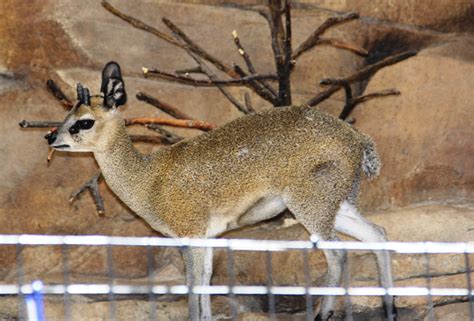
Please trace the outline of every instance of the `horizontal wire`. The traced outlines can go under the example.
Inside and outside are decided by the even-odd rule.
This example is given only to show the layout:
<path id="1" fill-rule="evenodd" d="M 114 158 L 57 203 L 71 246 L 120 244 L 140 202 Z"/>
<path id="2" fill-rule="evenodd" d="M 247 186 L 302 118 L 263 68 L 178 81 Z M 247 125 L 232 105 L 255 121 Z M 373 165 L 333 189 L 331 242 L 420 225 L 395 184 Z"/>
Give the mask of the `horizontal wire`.
<path id="1" fill-rule="evenodd" d="M 227 295 L 231 293 L 237 295 L 266 295 L 269 293 L 276 295 L 305 295 L 308 293 L 313 296 L 383 296 L 387 295 L 398 296 L 465 296 L 469 294 L 469 290 L 461 288 L 437 288 L 415 287 L 395 287 L 387 288 L 377 287 L 351 287 L 347 288 L 339 287 L 315 287 L 293 286 L 247 286 L 243 285 L 230 287 L 223 285 L 211 285 L 207 286 L 195 286 L 191 288 L 193 294 Z M 54 285 L 43 285 L 41 291 L 45 295 L 61 295 L 65 294 L 86 295 L 100 295 L 113 293 L 118 295 L 135 294 L 168 294 L 185 295 L 189 293 L 190 287 L 183 285 L 166 286 L 162 285 L 148 286 L 126 285 L 92 284 L 71 284 L 67 285 L 58 284 Z M 34 287 L 30 284 L 20 286 L 10 284 L 0 285 L 0 295 L 7 295 L 30 294 L 34 293 Z M 471 291 L 471 295 L 474 295 L 474 291 Z"/>
<path id="2" fill-rule="evenodd" d="M 474 253 L 474 242 L 461 243 L 425 242 L 368 242 L 340 241 L 318 241 L 316 237 L 312 236 L 310 241 L 290 241 L 268 240 L 236 239 L 202 239 L 180 238 L 142 237 L 128 237 L 93 235 L 85 235 L 81 236 L 73 235 L 0 235 L 0 245 L 55 245 L 100 246 L 148 246 L 171 247 L 200 247 L 229 248 L 233 250 L 244 251 L 279 251 L 305 249 L 335 249 L 358 250 L 386 250 L 401 253 L 409 253 L 413 254 L 420 253 L 451 253 L 455 254 L 464 253 Z"/>

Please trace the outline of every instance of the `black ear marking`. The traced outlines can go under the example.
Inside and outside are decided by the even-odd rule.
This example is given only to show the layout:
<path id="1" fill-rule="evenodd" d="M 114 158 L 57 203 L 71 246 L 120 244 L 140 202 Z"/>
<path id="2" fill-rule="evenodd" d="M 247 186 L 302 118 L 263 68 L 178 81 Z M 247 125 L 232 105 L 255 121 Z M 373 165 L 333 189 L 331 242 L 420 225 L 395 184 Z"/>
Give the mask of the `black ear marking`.
<path id="1" fill-rule="evenodd" d="M 120 66 L 114 61 L 107 63 L 103 70 L 102 75 L 101 91 L 104 97 L 104 107 L 110 108 L 119 106 L 125 104 L 127 100 L 127 96 L 125 90 L 124 82 L 121 75 L 121 71 Z"/>
<path id="2" fill-rule="evenodd" d="M 78 83 L 77 84 L 77 98 L 80 102 L 80 103 L 85 105 L 90 106 L 90 93 L 87 87 L 82 86 L 82 84 Z"/>

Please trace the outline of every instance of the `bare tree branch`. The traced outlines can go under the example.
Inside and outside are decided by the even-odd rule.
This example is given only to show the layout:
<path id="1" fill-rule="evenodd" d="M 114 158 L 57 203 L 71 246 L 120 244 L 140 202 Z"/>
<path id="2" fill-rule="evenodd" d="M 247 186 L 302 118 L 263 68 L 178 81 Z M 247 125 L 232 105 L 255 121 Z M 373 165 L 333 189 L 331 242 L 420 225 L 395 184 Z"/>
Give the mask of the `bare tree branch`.
<path id="1" fill-rule="evenodd" d="M 142 92 L 140 92 L 136 94 L 136 98 L 141 101 L 143 101 L 154 106 L 164 112 L 177 119 L 194 119 L 191 116 L 181 111 L 177 108 L 169 104 L 159 100 L 146 93 Z"/>
<path id="2" fill-rule="evenodd" d="M 171 126 L 175 127 L 179 127 L 199 129 L 204 131 L 208 131 L 214 129 L 215 125 L 205 121 L 197 120 L 173 119 L 162 118 L 146 117 L 141 118 L 133 118 L 125 119 L 126 126 L 135 125 L 143 125 L 154 124 Z"/>
<path id="3" fill-rule="evenodd" d="M 316 44 L 317 45 L 328 45 L 341 49 L 347 50 L 355 53 L 361 56 L 366 56 L 368 55 L 368 51 L 364 48 L 358 46 L 354 44 L 336 39 L 332 38 L 319 38 Z"/>
<path id="4" fill-rule="evenodd" d="M 252 105 L 251 100 L 250 94 L 247 91 L 244 95 L 245 106 L 249 112 L 250 113 L 255 113 L 255 111 Z"/>
<path id="5" fill-rule="evenodd" d="M 270 24 L 271 29 L 272 47 L 274 54 L 275 64 L 278 71 L 278 67 L 282 67 L 284 60 L 284 48 L 285 32 L 281 18 L 282 9 L 281 0 L 269 0 L 269 5 L 271 26 Z"/>
<path id="6" fill-rule="evenodd" d="M 196 67 L 192 67 L 184 69 L 176 70 L 175 73 L 178 74 L 183 74 L 185 75 L 193 73 L 203 73 L 203 72 L 199 66 L 194 66 Z"/>
<path id="7" fill-rule="evenodd" d="M 401 94 L 399 90 L 395 88 L 390 88 L 392 89 L 387 89 L 367 94 L 356 97 L 353 100 L 356 105 L 371 99 L 379 97 L 383 97 L 393 95 L 399 95 Z"/>
<path id="8" fill-rule="evenodd" d="M 241 43 L 236 30 L 233 30 L 232 34 L 234 42 L 237 48 L 240 55 L 244 60 L 250 73 L 252 74 L 256 74 L 257 73 L 255 68 L 248 54 L 244 49 Z"/>
<path id="9" fill-rule="evenodd" d="M 73 105 L 72 101 L 66 96 L 55 82 L 51 79 L 48 79 L 46 85 L 48 90 L 66 109 L 70 109 L 74 106 Z"/>
<path id="10" fill-rule="evenodd" d="M 292 46 L 291 13 L 290 0 L 285 0 L 284 12 L 285 14 L 285 26 L 284 51 L 284 59 L 282 69 L 282 74 L 279 78 L 279 100 L 281 104 L 286 105 L 291 105 L 292 101 L 291 92 L 291 86 L 290 77 L 292 65 Z"/>
<path id="11" fill-rule="evenodd" d="M 257 74 L 256 68 L 254 66 L 247 52 L 243 47 L 241 43 L 236 30 L 235 29 L 232 33 L 234 42 L 237 48 L 240 55 L 241 55 L 245 62 L 247 66 L 249 73 L 253 74 Z M 264 80 L 262 80 L 256 81 L 268 90 L 271 94 L 272 95 L 276 98 L 277 94 L 275 90 Z M 240 77 L 244 77 L 243 74 L 236 70 L 236 66 L 237 68 L 241 68 L 236 65 L 234 66 L 234 70 L 238 73 Z M 256 93 L 259 94 L 258 90 Z M 267 98 L 261 97 L 265 99 Z"/>
<path id="12" fill-rule="evenodd" d="M 254 81 L 250 81 L 249 84 L 250 88 L 261 97 L 269 102 L 273 105 L 276 105 L 277 103 L 276 93 L 274 94 L 266 87 L 260 82 Z M 245 77 L 248 76 L 246 72 L 240 68 L 237 64 L 236 66 L 235 64 L 234 69 L 241 77 Z"/>
<path id="13" fill-rule="evenodd" d="M 171 44 L 184 49 L 187 48 L 201 57 L 206 60 L 210 62 L 214 65 L 220 70 L 224 72 L 233 78 L 237 77 L 236 76 L 231 67 L 225 64 L 215 57 L 210 54 L 194 42 L 186 35 L 182 32 L 184 43 L 182 43 L 171 36 L 158 30 L 155 28 L 148 25 L 140 20 L 121 12 L 106 1 L 102 1 L 103 7 L 116 16 L 120 18 L 135 27 L 135 28 L 149 32 L 161 39 Z M 163 18 L 163 22 L 170 28 L 171 25 L 175 26 L 167 19 Z"/>
<path id="14" fill-rule="evenodd" d="M 327 30 L 332 27 L 359 18 L 359 12 L 350 12 L 343 15 L 330 17 L 313 32 L 293 53 L 292 59 L 295 60 L 304 53 L 311 49 L 318 44 L 319 37 Z"/>
<path id="15" fill-rule="evenodd" d="M 347 118 L 352 112 L 359 104 L 371 99 L 381 97 L 391 96 L 396 95 L 400 95 L 400 91 L 396 89 L 392 88 L 393 89 L 388 89 L 374 92 L 366 95 L 362 95 L 357 97 L 348 99 L 346 97 L 346 103 L 339 116 L 340 119 L 347 120 Z"/>
<path id="16" fill-rule="evenodd" d="M 352 75 L 346 78 L 340 79 L 335 79 L 327 78 L 320 81 L 320 84 L 325 85 L 340 85 L 346 81 L 350 83 L 366 79 L 372 75 L 379 70 L 387 66 L 392 65 L 399 62 L 411 57 L 417 54 L 418 52 L 414 50 L 411 50 L 387 57 L 382 60 L 378 62 L 365 67 L 358 71 Z"/>
<path id="17" fill-rule="evenodd" d="M 49 121 L 32 121 L 22 120 L 19 124 L 20 127 L 23 128 L 54 128 L 59 127 L 62 123 L 63 122 Z"/>
<path id="18" fill-rule="evenodd" d="M 207 76 L 210 80 L 214 82 L 218 81 L 217 77 L 211 70 L 204 62 L 199 55 L 195 53 L 188 48 L 185 48 L 189 56 L 197 63 L 200 68 Z M 227 99 L 240 111 L 246 115 L 249 111 L 225 88 L 221 84 L 217 83 L 216 86 Z M 190 41 L 185 34 L 175 25 L 170 21 L 167 18 L 165 24 L 170 28 L 176 38 L 186 42 L 186 41 Z M 232 77 L 234 77 L 238 74 L 234 71 L 232 71 Z"/>
<path id="19" fill-rule="evenodd" d="M 167 18 L 163 17 L 162 20 L 169 29 L 182 40 L 185 44 L 182 45 L 182 48 L 187 49 L 213 64 L 216 68 L 224 72 L 233 78 L 237 78 L 238 76 L 231 67 L 225 64 L 218 59 L 211 55 L 197 44 L 193 41 L 179 28 Z"/>
<path id="20" fill-rule="evenodd" d="M 363 68 L 351 75 L 345 78 L 337 79 L 323 79 L 320 83 L 324 85 L 330 85 L 330 87 L 309 100 L 307 103 L 310 106 L 314 106 L 318 104 L 328 98 L 342 87 L 345 82 L 351 83 L 367 79 L 379 70 L 387 66 L 392 65 L 399 62 L 409 58 L 417 54 L 417 51 L 407 51 L 402 53 L 390 56 L 376 63 Z"/>
<path id="21" fill-rule="evenodd" d="M 269 22 L 271 31 L 271 42 L 279 83 L 277 102 L 274 106 L 285 106 L 291 104 L 291 94 L 289 91 L 289 75 L 286 74 L 285 65 L 285 59 L 286 57 L 285 52 L 286 46 L 285 40 L 287 35 L 283 25 L 281 16 L 282 14 L 282 10 L 281 0 L 269 0 L 269 4 L 270 16 L 264 15 Z M 290 7 L 285 5 L 285 9 Z"/>
<path id="22" fill-rule="evenodd" d="M 91 193 L 94 200 L 97 212 L 99 216 L 103 216 L 105 211 L 104 206 L 103 200 L 100 194 L 98 182 L 102 176 L 100 169 L 90 180 L 85 183 L 76 191 L 71 194 L 69 201 L 71 203 L 75 201 L 79 195 L 83 193 L 87 188 Z"/>
<path id="23" fill-rule="evenodd" d="M 353 98 L 352 95 L 352 91 L 349 83 L 347 81 L 341 85 L 344 87 L 346 94 L 346 102 L 344 107 L 339 116 L 339 118 L 347 121 L 348 116 L 350 115 L 357 105 L 368 100 L 375 98 L 388 96 L 393 95 L 399 95 L 400 91 L 396 89 L 389 89 L 375 92 Z M 354 120 L 351 121 L 354 122 Z"/>
<path id="24" fill-rule="evenodd" d="M 121 12 L 106 1 L 102 1 L 101 3 L 103 7 L 116 16 L 125 21 L 134 27 L 141 30 L 148 32 L 169 43 L 178 47 L 184 48 L 184 45 L 177 41 L 171 36 L 158 30 L 155 28 L 148 25 L 140 20 Z"/>
<path id="25" fill-rule="evenodd" d="M 257 74 L 249 75 L 245 77 L 226 80 L 217 79 L 216 75 L 211 79 L 197 79 L 186 75 L 178 74 L 174 74 L 159 70 L 155 68 L 147 68 L 143 67 L 142 70 L 145 77 L 155 77 L 166 80 L 171 81 L 177 82 L 182 84 L 200 87 L 230 86 L 247 86 L 250 82 L 258 80 L 263 80 L 268 79 L 277 80 L 277 75 L 261 75 Z M 202 69 L 202 66 L 199 67 Z M 203 70 L 205 74 L 206 72 Z"/>

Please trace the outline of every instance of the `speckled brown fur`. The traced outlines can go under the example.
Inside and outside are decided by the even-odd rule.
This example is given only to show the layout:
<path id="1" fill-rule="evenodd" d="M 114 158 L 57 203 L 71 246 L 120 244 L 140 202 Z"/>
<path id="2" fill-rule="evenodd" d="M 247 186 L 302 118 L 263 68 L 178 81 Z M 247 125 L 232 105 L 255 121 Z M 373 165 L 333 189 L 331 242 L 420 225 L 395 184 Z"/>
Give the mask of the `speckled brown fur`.
<path id="1" fill-rule="evenodd" d="M 279 108 L 240 118 L 213 131 L 163 149 L 151 155 L 141 155 L 133 146 L 126 132 L 123 121 L 116 111 L 106 111 L 100 106 L 81 106 L 77 113 L 79 117 L 88 112 L 94 114 L 102 132 L 96 135 L 95 156 L 110 187 L 129 207 L 142 217 L 155 229 L 172 236 L 207 236 L 208 224 L 211 215 L 225 215 L 237 218 L 266 195 L 280 195 L 298 217 L 299 207 L 304 212 L 314 212 L 315 232 L 327 234 L 326 230 L 332 230 L 334 216 L 341 201 L 348 197 L 362 163 L 363 152 L 370 140 L 345 123 L 316 109 L 303 106 Z"/>
<path id="2" fill-rule="evenodd" d="M 128 206 L 144 219 L 155 229 L 167 235 L 196 237 L 217 236 L 208 234 L 208 225 L 212 215 L 232 217 L 229 228 L 239 227 L 239 217 L 243 215 L 262 198 L 269 195 L 281 196 L 286 204 L 298 217 L 298 212 L 311 212 L 314 227 L 311 232 L 328 235 L 332 228 L 335 214 L 340 203 L 351 194 L 353 185 L 358 182 L 365 149 L 374 148 L 370 139 L 347 124 L 317 109 L 301 106 L 278 108 L 239 118 L 215 130 L 163 149 L 151 155 L 141 155 L 133 146 L 126 132 L 123 120 L 116 110 L 110 111 L 103 108 L 97 99 L 92 99 L 93 107 L 81 106 L 68 117 L 78 119 L 86 114 L 93 115 L 96 129 L 93 138 L 78 134 L 75 141 L 87 146 L 94 154 L 109 186 Z"/>

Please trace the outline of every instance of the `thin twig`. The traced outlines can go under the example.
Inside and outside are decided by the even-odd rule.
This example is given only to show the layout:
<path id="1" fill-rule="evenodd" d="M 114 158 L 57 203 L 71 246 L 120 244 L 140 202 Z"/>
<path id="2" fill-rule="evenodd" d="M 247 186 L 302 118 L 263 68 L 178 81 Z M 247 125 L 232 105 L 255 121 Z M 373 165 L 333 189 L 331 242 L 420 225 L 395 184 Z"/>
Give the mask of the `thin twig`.
<path id="1" fill-rule="evenodd" d="M 175 71 L 176 74 L 183 74 L 185 75 L 193 73 L 203 73 L 200 67 L 198 66 L 194 66 L 196 67 L 192 67 L 178 70 Z"/>
<path id="2" fill-rule="evenodd" d="M 211 55 L 197 44 L 193 41 L 179 28 L 167 18 L 163 17 L 162 20 L 168 28 L 184 42 L 181 47 L 187 49 L 213 64 L 216 68 L 224 72 L 233 78 L 239 77 L 235 73 L 231 67 L 225 64 L 215 57 Z"/>
<path id="3" fill-rule="evenodd" d="M 391 95 L 399 95 L 400 91 L 394 88 L 375 92 L 369 94 L 363 95 L 353 98 L 351 88 L 349 82 L 345 82 L 341 84 L 344 87 L 346 96 L 346 102 L 344 107 L 339 116 L 340 119 L 345 120 L 349 122 L 347 118 L 357 106 L 361 103 L 371 99 L 379 97 L 383 97 Z M 352 123 L 356 120 L 351 120 Z"/>
<path id="4" fill-rule="evenodd" d="M 156 98 L 148 94 L 143 92 L 140 92 L 136 94 L 136 98 L 141 101 L 143 101 L 154 106 L 164 112 L 173 117 L 177 119 L 194 119 L 191 116 L 181 111 L 177 108 L 169 104 L 159 100 Z"/>
<path id="5" fill-rule="evenodd" d="M 149 124 L 145 125 L 148 129 L 153 130 L 157 132 L 161 135 L 167 139 L 170 144 L 174 144 L 184 139 L 184 138 L 169 131 L 163 128 L 162 127 L 162 126 L 155 124 Z"/>
<path id="6" fill-rule="evenodd" d="M 244 60 L 250 73 L 252 74 L 256 74 L 257 73 L 255 68 L 247 52 L 243 47 L 241 43 L 236 30 L 233 30 L 232 33 L 233 39 L 236 46 L 240 55 Z"/>
<path id="7" fill-rule="evenodd" d="M 204 62 L 199 55 L 190 50 L 191 49 L 185 48 L 188 54 L 198 65 L 205 74 L 206 74 L 210 81 L 216 82 L 218 80 L 217 77 L 211 70 Z M 220 84 L 216 84 L 217 87 L 226 98 L 240 111 L 245 114 L 249 111 L 225 88 Z M 176 38 L 186 42 L 189 41 L 184 33 L 175 25 L 170 21 L 167 18 L 165 24 L 170 28 Z M 232 77 L 238 77 L 237 73 L 232 70 Z"/>
<path id="8" fill-rule="evenodd" d="M 254 81 L 250 81 L 249 84 L 250 88 L 261 97 L 269 102 L 273 105 L 275 106 L 277 103 L 277 99 L 276 94 L 274 91 L 272 92 L 260 82 Z M 234 69 L 241 77 L 245 77 L 248 75 L 247 74 L 242 68 L 235 64 Z"/>
<path id="9" fill-rule="evenodd" d="M 291 105 L 292 101 L 291 92 L 291 87 L 290 76 L 292 65 L 292 41 L 291 18 L 291 13 L 290 0 L 285 0 L 285 5 L 284 9 L 285 17 L 285 30 L 284 51 L 283 74 L 280 78 L 279 101 L 285 105 Z"/>
<path id="10" fill-rule="evenodd" d="M 291 101 L 291 95 L 289 95 L 289 75 L 286 75 L 285 64 L 285 44 L 286 34 L 281 17 L 281 0 L 269 0 L 270 17 L 271 41 L 279 83 L 277 102 L 276 106 L 285 106 L 290 104 L 289 97 Z"/>
<path id="11" fill-rule="evenodd" d="M 69 201 L 71 203 L 75 201 L 79 195 L 83 193 L 87 188 L 91 193 L 94 200 L 97 212 L 99 216 L 103 216 L 104 212 L 105 212 L 103 200 L 100 194 L 99 187 L 98 183 L 102 175 L 100 169 L 92 178 L 85 183 L 76 191 L 71 194 Z"/>
<path id="12" fill-rule="evenodd" d="M 390 89 L 388 89 L 375 92 L 364 95 L 359 96 L 354 98 L 353 100 L 356 105 L 371 99 L 379 97 L 383 97 L 393 95 L 399 95 L 401 94 L 399 90 L 394 88 Z"/>
<path id="13" fill-rule="evenodd" d="M 169 35 L 160 31 L 153 27 L 147 24 L 140 20 L 126 14 L 120 11 L 114 7 L 106 1 L 102 1 L 102 5 L 110 12 L 133 26 L 135 28 L 149 32 L 161 39 L 171 44 L 184 49 L 187 48 L 213 64 L 220 70 L 228 74 L 229 76 L 233 77 L 237 76 L 233 72 L 231 67 L 223 63 L 218 59 L 210 54 L 194 42 L 188 37 L 183 33 L 183 35 L 186 39 L 185 43 L 181 43 Z M 170 21 L 163 17 L 163 22 L 168 25 Z"/>
<path id="14" fill-rule="evenodd" d="M 277 75 L 269 74 L 262 75 L 256 74 L 249 75 L 245 77 L 237 78 L 226 80 L 217 79 L 217 77 L 213 77 L 213 79 L 197 79 L 186 75 L 180 74 L 174 74 L 170 73 L 154 68 L 148 68 L 142 67 L 142 70 L 145 77 L 155 77 L 166 80 L 171 81 L 177 82 L 182 84 L 200 87 L 230 86 L 247 86 L 250 82 L 258 80 L 277 80 Z"/>
<path id="15" fill-rule="evenodd" d="M 339 116 L 340 119 L 345 120 L 349 115 L 352 111 L 355 106 L 353 100 L 352 90 L 349 81 L 345 81 L 341 83 L 345 91 L 346 101 L 342 111 L 341 112 Z"/>
<path id="16" fill-rule="evenodd" d="M 54 128 L 59 127 L 62 123 L 63 122 L 49 121 L 32 121 L 22 120 L 19 124 L 20 127 L 23 128 Z"/>
<path id="17" fill-rule="evenodd" d="M 49 164 L 51 162 L 53 155 L 55 151 L 55 149 L 54 148 L 50 148 L 47 156 L 47 163 Z"/>
<path id="18" fill-rule="evenodd" d="M 271 26 L 272 48 L 274 53 L 275 65 L 280 67 L 283 65 L 284 57 L 284 48 L 285 32 L 281 18 L 281 0 L 269 0 L 269 4 L 268 4 L 270 12 Z"/>
<path id="19" fill-rule="evenodd" d="M 72 101 L 66 96 L 55 82 L 51 79 L 50 79 L 46 81 L 46 86 L 49 92 L 67 109 L 72 109 L 73 105 Z"/>
<path id="20" fill-rule="evenodd" d="M 242 45 L 239 38 L 236 30 L 235 29 L 232 33 L 233 39 L 239 53 L 244 60 L 247 66 L 247 68 L 250 74 L 257 74 L 257 73 L 256 69 L 251 60 L 250 57 L 247 52 Z M 257 81 L 257 82 L 267 89 L 271 94 L 272 95 L 276 98 L 277 94 L 275 90 L 264 80 L 262 80 Z M 240 77 L 243 77 L 241 73 L 239 73 L 236 69 L 237 65 L 235 65 L 234 70 L 238 73 Z M 256 91 L 257 95 L 258 94 L 260 93 Z"/>
<path id="21" fill-rule="evenodd" d="M 295 60 L 304 53 L 311 49 L 318 44 L 319 37 L 327 30 L 332 27 L 359 18 L 359 12 L 350 12 L 343 15 L 330 17 L 322 24 L 294 51 L 292 56 L 292 60 Z"/>
<path id="22" fill-rule="evenodd" d="M 350 76 L 345 78 L 337 79 L 327 78 L 320 81 L 320 84 L 325 85 L 340 85 L 346 81 L 350 83 L 366 79 L 382 68 L 397 63 L 413 56 L 417 54 L 417 51 L 411 50 L 398 54 L 387 57 L 382 60 L 378 62 L 363 68 Z"/>
<path id="23" fill-rule="evenodd" d="M 347 50 L 355 53 L 361 56 L 366 56 L 368 55 L 368 51 L 366 49 L 351 43 L 332 38 L 319 38 L 316 44 L 317 45 L 328 45 L 341 49 Z"/>
<path id="24" fill-rule="evenodd" d="M 351 75 L 345 78 L 337 79 L 324 79 L 319 83 L 326 85 L 331 85 L 329 88 L 321 92 L 307 102 L 307 105 L 314 106 L 320 103 L 325 100 L 331 96 L 341 88 L 344 82 L 352 83 L 358 81 L 364 80 L 371 76 L 376 72 L 381 69 L 387 66 L 392 65 L 399 62 L 409 58 L 417 54 L 417 51 L 408 51 L 395 55 L 390 56 L 376 63 L 363 68 Z"/>
<path id="25" fill-rule="evenodd" d="M 103 7 L 116 16 L 125 21 L 134 27 L 141 30 L 148 32 L 169 43 L 178 47 L 184 48 L 184 45 L 177 41 L 171 36 L 160 31 L 155 28 L 148 25 L 140 20 L 121 12 L 106 1 L 102 1 L 101 3 Z"/>
<path id="26" fill-rule="evenodd" d="M 205 121 L 197 120 L 171 119 L 164 118 L 146 117 L 141 118 L 130 118 L 125 120 L 126 126 L 135 125 L 143 125 L 154 124 L 171 126 L 175 127 L 179 127 L 199 129 L 204 131 L 208 131 L 214 129 L 215 125 Z"/>
<path id="27" fill-rule="evenodd" d="M 252 105 L 251 100 L 250 94 L 247 91 L 244 95 L 245 106 L 249 112 L 250 113 L 255 113 L 255 111 Z"/>

